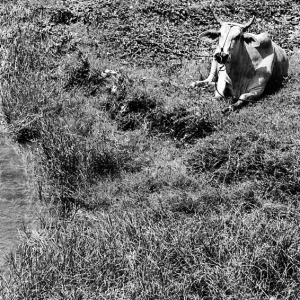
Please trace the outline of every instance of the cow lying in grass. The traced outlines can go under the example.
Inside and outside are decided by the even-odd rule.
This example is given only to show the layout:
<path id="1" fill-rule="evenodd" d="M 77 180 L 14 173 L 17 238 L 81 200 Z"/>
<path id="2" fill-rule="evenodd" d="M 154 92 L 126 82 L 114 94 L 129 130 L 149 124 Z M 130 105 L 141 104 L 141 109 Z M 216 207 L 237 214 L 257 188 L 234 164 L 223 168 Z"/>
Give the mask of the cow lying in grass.
<path id="1" fill-rule="evenodd" d="M 223 22 L 213 13 L 214 17 L 221 26 L 220 30 L 209 30 L 199 35 L 202 40 L 211 42 L 219 39 L 212 63 L 210 74 L 206 80 L 193 82 L 190 86 L 193 87 L 198 86 L 204 83 L 212 83 L 216 85 L 215 98 L 222 98 L 226 96 L 232 96 L 233 102 L 224 112 L 232 111 L 240 107 L 245 103 L 254 101 L 262 95 L 267 86 L 272 88 L 277 87 L 288 73 L 288 59 L 284 50 L 272 41 L 266 32 L 258 35 L 247 33 L 246 30 L 251 26 L 255 19 L 255 16 L 245 25 L 229 22 Z"/>

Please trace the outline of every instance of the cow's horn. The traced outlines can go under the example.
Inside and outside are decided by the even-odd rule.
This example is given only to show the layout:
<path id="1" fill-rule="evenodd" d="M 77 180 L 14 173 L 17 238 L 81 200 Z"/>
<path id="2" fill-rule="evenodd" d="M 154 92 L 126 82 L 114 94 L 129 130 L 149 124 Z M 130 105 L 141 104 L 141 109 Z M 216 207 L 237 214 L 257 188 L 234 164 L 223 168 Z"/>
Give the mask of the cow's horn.
<path id="1" fill-rule="evenodd" d="M 246 31 L 252 24 L 255 20 L 255 16 L 254 16 L 247 22 L 249 23 L 246 23 L 243 27 L 244 31 Z"/>
<path id="2" fill-rule="evenodd" d="M 212 12 L 214 17 L 217 22 L 221 25 L 223 24 L 223 21 L 218 17 L 213 9 L 212 8 Z"/>

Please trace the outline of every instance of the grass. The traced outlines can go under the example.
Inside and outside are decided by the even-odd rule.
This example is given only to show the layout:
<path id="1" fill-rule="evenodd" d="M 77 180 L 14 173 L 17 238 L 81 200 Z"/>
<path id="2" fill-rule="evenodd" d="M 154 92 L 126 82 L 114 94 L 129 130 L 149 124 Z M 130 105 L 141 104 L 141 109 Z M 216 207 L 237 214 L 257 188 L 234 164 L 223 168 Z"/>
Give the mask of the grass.
<path id="1" fill-rule="evenodd" d="M 194 90 L 188 88 L 191 81 L 206 77 L 210 63 L 199 56 L 210 54 L 212 50 L 197 39 L 199 33 L 214 25 L 206 3 L 192 2 L 190 6 L 178 1 L 64 1 L 44 1 L 40 2 L 20 0 L 2 6 L 2 105 L 9 126 L 12 139 L 20 143 L 34 143 L 33 151 L 36 188 L 34 197 L 44 205 L 39 228 L 22 230 L 21 244 L 7 259 L 7 274 L 0 279 L 0 299 L 261 299 L 299 299 L 299 172 L 298 59 L 297 53 L 291 59 L 290 74 L 282 89 L 228 116 L 223 116 L 221 111 L 228 104 L 212 100 L 213 90 L 209 88 Z M 217 9 L 224 17 L 245 20 L 254 13 L 260 19 L 253 32 L 274 27 L 274 39 L 291 54 L 291 47 L 297 47 L 297 38 L 293 37 L 293 46 L 286 43 L 287 30 L 296 26 L 291 23 L 274 26 L 272 17 L 289 17 L 295 22 L 300 6 L 294 1 L 271 2 L 230 1 Z"/>

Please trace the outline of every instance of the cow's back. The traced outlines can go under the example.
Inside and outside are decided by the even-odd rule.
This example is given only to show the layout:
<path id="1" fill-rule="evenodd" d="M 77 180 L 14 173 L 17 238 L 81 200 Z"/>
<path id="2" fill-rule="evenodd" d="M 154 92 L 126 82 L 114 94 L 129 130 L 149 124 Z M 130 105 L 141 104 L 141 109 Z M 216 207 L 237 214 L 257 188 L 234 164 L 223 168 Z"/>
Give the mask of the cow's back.
<path id="1" fill-rule="evenodd" d="M 267 84 L 266 89 L 269 90 L 277 89 L 282 81 L 284 77 L 288 76 L 288 66 L 289 68 L 288 58 L 284 49 L 283 49 L 271 40 L 271 39 L 267 32 L 265 32 L 255 36 L 258 41 L 259 41 L 260 45 L 256 50 L 259 55 L 257 55 L 259 64 L 267 67 L 266 69 L 271 70 L 271 76 Z M 273 57 L 270 62 L 269 58 L 271 54 Z M 252 60 L 255 61 L 252 52 Z"/>
<path id="2" fill-rule="evenodd" d="M 274 57 L 272 62 L 271 71 L 271 80 L 282 80 L 288 73 L 288 59 L 286 53 L 282 48 L 272 41 L 268 33 L 264 31 L 263 33 L 256 35 L 253 34 L 260 45 L 256 48 L 252 48 L 251 46 L 247 47 L 247 50 L 250 55 L 251 59 L 254 64 L 254 67 L 257 67 L 258 64 L 264 64 L 264 60 L 268 61 L 268 56 L 274 54 Z"/>

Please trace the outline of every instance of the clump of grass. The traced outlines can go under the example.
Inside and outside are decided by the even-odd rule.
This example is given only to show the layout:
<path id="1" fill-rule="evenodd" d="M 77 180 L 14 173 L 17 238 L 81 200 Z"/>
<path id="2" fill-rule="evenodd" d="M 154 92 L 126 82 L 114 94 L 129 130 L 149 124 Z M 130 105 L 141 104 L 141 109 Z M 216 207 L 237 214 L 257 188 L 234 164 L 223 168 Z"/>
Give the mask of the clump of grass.
<path id="1" fill-rule="evenodd" d="M 89 195 L 93 185 L 103 178 L 113 178 L 119 175 L 121 171 L 126 165 L 130 165 L 131 157 L 130 148 L 126 147 L 126 144 L 116 143 L 114 133 L 114 131 L 111 126 L 105 126 L 105 119 L 102 115 L 93 114 L 93 119 L 89 124 L 87 118 L 79 119 L 74 122 L 61 120 L 57 118 L 52 118 L 43 122 L 40 138 L 38 142 L 38 153 L 40 168 L 40 172 L 46 189 L 52 191 L 52 200 L 69 210 L 74 206 L 82 206 L 87 207 L 95 205 L 92 200 L 84 198 L 84 194 Z M 93 113 L 89 110 L 89 114 Z"/>
<path id="2" fill-rule="evenodd" d="M 2 99 L 2 108 L 7 121 L 10 126 L 13 140 L 23 143 L 38 139 L 41 135 L 41 125 L 42 121 L 47 115 L 54 114 L 59 115 L 61 110 L 61 103 L 59 99 L 60 98 L 51 82 L 46 82 L 47 78 L 44 75 L 38 76 L 32 74 L 25 77 L 18 75 L 15 76 L 14 81 L 10 78 L 4 81 L 1 93 Z"/>
<path id="3" fill-rule="evenodd" d="M 181 190 L 168 195 L 165 195 L 164 204 L 168 209 L 175 213 L 183 214 L 189 216 L 201 215 L 202 216 L 209 216 L 214 213 L 219 214 L 224 214 L 229 211 L 230 213 L 233 209 L 242 214 L 247 213 L 252 213 L 256 210 L 259 210 L 262 206 L 262 200 L 260 198 L 258 193 L 254 192 L 259 187 L 250 181 L 245 181 L 229 186 L 215 186 L 208 181 L 204 183 L 194 180 L 194 184 L 192 189 Z M 201 187 L 198 189 L 195 188 L 196 184 Z"/>
<path id="4" fill-rule="evenodd" d="M 120 70 L 112 70 L 105 68 L 105 63 L 94 57 L 89 57 L 87 53 L 83 53 L 80 49 L 65 56 L 61 59 L 61 65 L 59 66 L 58 77 L 63 81 L 64 89 L 67 91 L 74 91 L 79 90 L 83 91 L 85 95 L 97 97 L 105 95 L 106 98 L 109 98 L 109 102 L 122 97 L 127 84 L 127 76 Z"/>
<path id="5" fill-rule="evenodd" d="M 181 140 L 185 142 L 192 142 L 197 139 L 202 138 L 210 134 L 215 131 L 218 125 L 218 121 L 213 116 L 210 110 L 202 106 L 199 110 L 199 107 L 195 107 L 194 109 L 188 109 L 184 106 L 178 107 L 173 107 L 171 111 L 166 110 L 162 109 L 158 111 L 153 112 L 149 118 L 150 120 L 150 127 L 153 132 L 157 132 L 166 133 L 172 137 L 176 139 Z"/>
<path id="6" fill-rule="evenodd" d="M 26 23 L 23 27 L 13 24 L 6 30 L 2 39 L 3 50 L 1 54 L 4 59 L 1 68 L 2 75 L 1 102 L 4 114 L 14 136 L 14 139 L 20 142 L 24 142 L 36 139 L 40 137 L 40 129 L 41 121 L 47 113 L 51 113 L 55 114 L 59 112 L 60 103 L 58 99 L 60 95 L 59 89 L 61 85 L 59 81 L 54 82 L 49 68 L 53 62 L 46 50 L 48 41 L 44 35 L 35 24 L 30 25 Z M 40 13 L 34 13 L 33 20 L 41 16 Z M 45 41 L 44 45 L 41 41 Z"/>
<path id="7" fill-rule="evenodd" d="M 254 132 L 249 132 L 242 135 L 230 135 L 230 139 L 223 139 L 207 141 L 202 143 L 198 150 L 192 152 L 189 163 L 194 171 L 199 172 L 211 172 L 219 182 L 229 183 L 248 178 L 255 178 L 259 180 L 266 178 L 272 178 L 276 181 L 286 177 L 288 173 L 295 178 L 297 177 L 297 171 L 292 168 L 293 159 L 297 159 L 289 154 L 286 154 L 280 141 L 272 139 L 267 139 Z"/>
<path id="8" fill-rule="evenodd" d="M 110 98 L 109 102 L 107 103 L 106 107 L 112 119 L 116 121 L 120 130 L 131 130 L 140 129 L 147 121 L 147 116 L 157 109 L 156 108 L 162 105 L 161 101 L 157 95 L 157 90 L 152 89 L 150 88 L 140 87 L 139 84 L 134 83 L 130 84 L 130 77 L 129 80 L 129 84 L 126 85 L 124 92 L 116 97 Z"/>
<path id="9" fill-rule="evenodd" d="M 54 24 L 57 25 L 59 24 L 68 25 L 77 21 L 77 18 L 68 7 L 65 6 L 67 5 L 60 5 L 62 6 L 54 5 L 56 6 L 51 6 L 47 7 L 47 11 L 49 15 L 49 22 Z"/>

